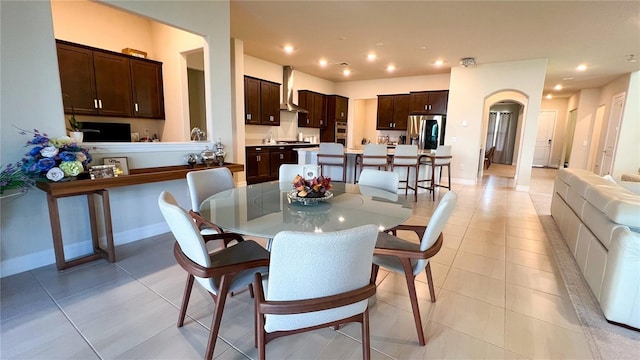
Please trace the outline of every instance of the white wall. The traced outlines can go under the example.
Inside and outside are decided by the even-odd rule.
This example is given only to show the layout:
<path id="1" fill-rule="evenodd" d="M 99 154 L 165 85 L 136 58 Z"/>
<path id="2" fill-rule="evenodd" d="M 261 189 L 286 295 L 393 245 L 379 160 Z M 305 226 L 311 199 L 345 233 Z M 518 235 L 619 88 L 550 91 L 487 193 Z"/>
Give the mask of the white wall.
<path id="1" fill-rule="evenodd" d="M 453 154 L 452 165 L 452 177 L 466 183 L 475 183 L 479 167 L 479 153 L 486 136 L 483 130 L 483 115 L 485 111 L 485 99 L 496 93 L 503 91 L 518 91 L 526 95 L 528 103 L 525 112 L 523 127 L 523 137 L 520 146 L 520 159 L 518 163 L 518 169 L 516 187 L 521 190 L 526 190 L 529 186 L 536 131 L 547 61 L 543 59 L 479 65 L 475 68 L 452 68 L 447 119 L 447 134 L 445 142 L 452 145 Z M 463 121 L 468 125 L 463 127 Z"/>
<path id="2" fill-rule="evenodd" d="M 569 167 L 573 168 L 586 169 L 591 141 L 591 136 L 593 129 L 593 125 L 597 108 L 599 103 L 600 89 L 584 89 L 580 91 L 578 109 L 570 160 L 569 161 Z"/>
<path id="3" fill-rule="evenodd" d="M 1 128 L 0 164 L 12 163 L 21 159 L 25 149 L 23 145 L 28 138 L 19 135 L 13 124 L 26 129 L 38 129 L 53 136 L 65 135 L 64 119 L 50 2 L 45 1 L 0 1 L 0 30 L 2 34 L 0 45 L 0 62 L 3 66 L 0 99 Z M 116 6 L 201 35 L 206 37 L 205 64 L 211 69 L 206 80 L 209 94 L 207 108 L 210 121 L 225 144 L 235 144 L 231 123 L 231 88 L 229 14 L 229 2 L 173 1 L 154 2 L 136 1 L 108 1 Z M 3 276 L 53 263 L 52 240 L 45 194 L 34 188 L 24 196 L 2 201 L 0 205 L 1 271 Z M 110 190 L 115 242 L 119 244 L 166 232 L 167 228 L 157 206 L 156 198 L 162 190 L 171 191 L 185 208 L 189 206 L 185 182 L 180 180 L 120 188 Z M 114 150 L 111 154 L 124 154 L 129 157 L 130 167 L 140 167 L 183 164 L 185 153 L 191 152 L 202 144 L 161 144 L 144 144 L 108 145 L 95 153 Z M 87 222 L 86 201 L 81 196 L 61 199 L 60 209 L 65 245 L 69 257 L 81 255 L 90 240 Z M 229 146 L 228 160 L 233 161 L 233 147 Z"/>
<path id="4" fill-rule="evenodd" d="M 612 175 L 615 178 L 620 178 L 622 174 L 638 174 L 640 171 L 640 100 L 640 72 L 635 72 L 630 75 L 628 90 L 626 94 L 625 103 L 620 129 L 620 135 L 616 152 L 614 165 Z M 610 105 L 611 101 L 609 95 L 619 90 L 616 88 L 610 90 L 605 88 L 603 92 L 607 97 Z M 610 115 L 605 111 L 605 116 Z"/>

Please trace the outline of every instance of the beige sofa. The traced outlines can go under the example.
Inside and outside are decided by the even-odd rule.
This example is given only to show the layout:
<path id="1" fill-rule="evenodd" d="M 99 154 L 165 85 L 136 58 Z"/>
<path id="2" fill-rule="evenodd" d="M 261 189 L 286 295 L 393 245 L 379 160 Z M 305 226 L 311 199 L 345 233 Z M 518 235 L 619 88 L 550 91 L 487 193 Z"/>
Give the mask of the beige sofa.
<path id="1" fill-rule="evenodd" d="M 571 169 L 561 169 L 555 179 L 551 213 L 589 286 L 597 299 L 607 320 L 640 329 L 640 196 L 615 183 L 612 179 L 603 178 L 585 170 Z"/>

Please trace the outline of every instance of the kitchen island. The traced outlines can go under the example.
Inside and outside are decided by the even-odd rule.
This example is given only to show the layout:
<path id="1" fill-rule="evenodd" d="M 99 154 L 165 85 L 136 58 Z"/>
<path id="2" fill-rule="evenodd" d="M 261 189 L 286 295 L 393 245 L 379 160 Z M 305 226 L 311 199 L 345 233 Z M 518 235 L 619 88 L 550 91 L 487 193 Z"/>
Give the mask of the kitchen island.
<path id="1" fill-rule="evenodd" d="M 364 150 L 355 148 L 345 148 L 345 154 L 347 158 L 346 171 L 345 177 L 347 182 L 355 183 L 355 166 L 357 157 L 363 154 Z M 317 155 L 320 147 L 312 147 L 310 148 L 295 148 L 294 150 L 298 152 L 298 164 L 317 164 Z M 340 167 L 332 166 L 327 166 L 325 169 L 325 175 L 333 179 L 342 179 L 342 170 Z M 420 179 L 429 179 L 430 175 L 425 176 L 427 173 L 427 165 L 421 165 L 419 171 Z M 406 176 L 406 167 L 393 170 L 399 174 L 400 179 L 404 179 Z M 430 150 L 421 150 L 418 155 L 425 157 L 431 154 Z M 388 148 L 387 154 L 390 160 L 391 160 L 394 154 L 394 148 Z"/>

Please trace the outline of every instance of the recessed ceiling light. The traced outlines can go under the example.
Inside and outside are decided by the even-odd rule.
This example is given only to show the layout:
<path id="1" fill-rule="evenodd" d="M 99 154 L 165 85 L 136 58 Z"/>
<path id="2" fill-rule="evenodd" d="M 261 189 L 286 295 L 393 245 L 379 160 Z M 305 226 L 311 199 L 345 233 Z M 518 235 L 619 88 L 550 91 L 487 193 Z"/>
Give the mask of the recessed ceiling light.
<path id="1" fill-rule="evenodd" d="M 343 75 L 346 76 L 350 75 L 351 71 L 348 69 L 344 69 L 343 71 Z"/>
<path id="2" fill-rule="evenodd" d="M 434 66 L 442 66 L 444 64 L 443 60 L 436 60 L 434 64 L 436 65 Z"/>
<path id="3" fill-rule="evenodd" d="M 293 52 L 294 49 L 292 45 L 285 45 L 284 47 L 284 51 L 289 54 Z"/>
<path id="4" fill-rule="evenodd" d="M 417 49 L 422 50 L 427 50 L 427 47 L 425 46 L 421 46 Z"/>
<path id="5" fill-rule="evenodd" d="M 387 66 L 386 70 L 389 72 L 393 72 L 395 70 L 395 66 L 392 64 L 391 64 Z"/>
<path id="6" fill-rule="evenodd" d="M 588 67 L 584 64 L 580 64 L 577 68 L 577 71 L 585 71 L 587 68 Z"/>
<path id="7" fill-rule="evenodd" d="M 552 95 L 551 94 L 547 94 L 546 98 L 548 99 L 552 99 Z"/>
<path id="8" fill-rule="evenodd" d="M 320 66 L 324 67 L 325 66 L 327 65 L 327 60 L 325 59 L 320 59 L 319 62 Z"/>
<path id="9" fill-rule="evenodd" d="M 562 89 L 562 85 L 558 84 L 554 86 L 555 91 L 556 90 L 560 90 Z"/>
<path id="10" fill-rule="evenodd" d="M 379 42 L 374 45 L 378 46 L 382 46 L 385 44 L 383 42 Z"/>
<path id="11" fill-rule="evenodd" d="M 367 59 L 370 61 L 374 61 L 376 58 L 376 54 L 374 53 L 370 53 L 367 55 Z"/>

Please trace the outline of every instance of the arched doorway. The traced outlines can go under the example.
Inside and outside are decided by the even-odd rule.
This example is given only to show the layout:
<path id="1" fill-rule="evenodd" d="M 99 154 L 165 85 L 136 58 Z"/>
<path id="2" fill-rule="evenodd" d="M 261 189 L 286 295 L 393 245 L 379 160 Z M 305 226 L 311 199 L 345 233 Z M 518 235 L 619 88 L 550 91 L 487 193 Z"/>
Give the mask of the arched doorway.
<path id="1" fill-rule="evenodd" d="M 515 180 L 508 183 L 512 187 L 516 187 L 519 171 L 522 139 L 525 120 L 526 108 L 528 104 L 528 97 L 522 92 L 515 90 L 501 90 L 486 97 L 484 102 L 481 138 L 482 149 L 478 169 L 478 181 L 482 182 L 485 169 L 484 155 L 493 145 L 500 154 L 496 156 L 494 151 L 494 159 L 500 159 L 506 166 L 495 172 L 496 176 L 508 178 Z M 509 113 L 510 116 L 502 115 L 503 119 L 501 126 L 497 115 L 493 117 L 492 112 L 496 113 L 500 112 Z"/>

